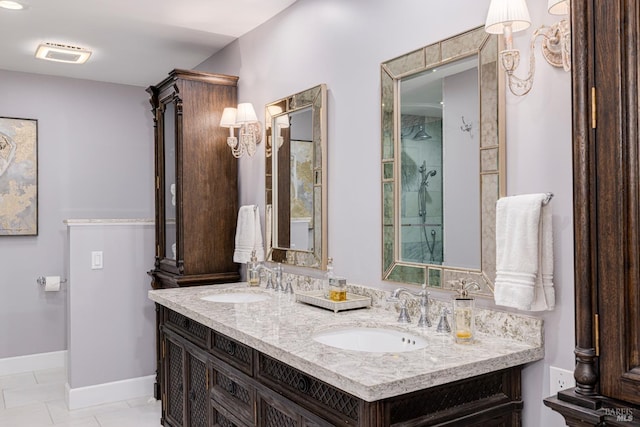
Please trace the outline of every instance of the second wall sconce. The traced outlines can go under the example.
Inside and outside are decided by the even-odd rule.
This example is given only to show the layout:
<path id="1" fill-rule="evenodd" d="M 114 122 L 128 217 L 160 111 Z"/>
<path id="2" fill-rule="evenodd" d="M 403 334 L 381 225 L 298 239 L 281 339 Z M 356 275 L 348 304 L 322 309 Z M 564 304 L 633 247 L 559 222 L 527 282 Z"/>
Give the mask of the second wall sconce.
<path id="1" fill-rule="evenodd" d="M 485 26 L 485 32 L 492 34 L 504 34 L 506 49 L 500 52 L 501 64 L 506 73 L 509 89 L 516 96 L 526 95 L 532 88 L 535 72 L 535 58 L 534 53 L 536 38 L 542 37 L 541 47 L 543 56 L 548 63 L 555 67 L 562 67 L 566 72 L 571 70 L 571 45 L 570 26 L 567 18 L 563 19 L 549 27 L 543 25 L 532 34 L 530 45 L 530 62 L 528 76 L 524 79 L 513 75 L 520 62 L 520 51 L 513 48 L 512 33 L 527 29 L 531 23 L 527 6 L 526 0 L 491 0 Z M 569 13 L 570 7 L 570 0 L 548 0 L 548 13 L 555 15 L 565 15 Z"/>
<path id="2" fill-rule="evenodd" d="M 267 107 L 267 119 L 270 123 L 273 122 L 274 129 L 272 129 L 271 134 L 267 136 L 265 152 L 266 150 L 266 157 L 270 157 L 273 153 L 274 145 L 273 139 L 275 139 L 276 148 L 280 148 L 284 143 L 284 139 L 282 135 L 282 129 L 290 128 L 290 121 L 289 114 L 282 114 L 283 110 L 281 106 L 273 105 Z"/>
<path id="3" fill-rule="evenodd" d="M 227 143 L 231 149 L 232 155 L 237 158 L 242 157 L 245 153 L 252 157 L 256 151 L 256 146 L 262 141 L 261 126 L 254 109 L 251 103 L 241 103 L 235 108 L 224 108 L 219 126 L 229 128 L 229 136 L 227 139 Z M 239 128 L 239 137 L 234 137 L 234 128 Z"/>

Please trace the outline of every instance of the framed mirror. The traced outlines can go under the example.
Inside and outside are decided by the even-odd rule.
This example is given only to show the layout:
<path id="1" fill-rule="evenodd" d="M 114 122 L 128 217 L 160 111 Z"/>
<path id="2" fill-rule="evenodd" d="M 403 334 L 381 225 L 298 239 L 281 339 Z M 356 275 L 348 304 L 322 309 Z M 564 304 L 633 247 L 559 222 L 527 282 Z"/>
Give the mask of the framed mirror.
<path id="1" fill-rule="evenodd" d="M 381 64 L 382 164 L 382 195 L 383 280 L 448 289 L 460 278 L 473 278 L 481 287 L 477 294 L 491 296 L 495 277 L 495 207 L 497 199 L 506 194 L 505 156 L 504 83 L 498 60 L 499 37 L 485 33 L 483 26 L 424 47 Z"/>
<path id="2" fill-rule="evenodd" d="M 323 84 L 268 104 L 265 111 L 266 147 L 266 195 L 266 260 L 300 266 L 325 269 L 327 262 L 327 204 L 326 163 L 327 155 L 326 132 L 327 121 L 326 108 L 327 87 Z"/>

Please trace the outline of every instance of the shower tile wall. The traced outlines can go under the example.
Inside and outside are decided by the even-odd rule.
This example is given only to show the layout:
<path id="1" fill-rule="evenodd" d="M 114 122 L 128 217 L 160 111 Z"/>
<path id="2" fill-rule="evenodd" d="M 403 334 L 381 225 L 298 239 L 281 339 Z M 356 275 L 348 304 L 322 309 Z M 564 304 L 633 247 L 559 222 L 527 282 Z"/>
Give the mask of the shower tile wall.
<path id="1" fill-rule="evenodd" d="M 401 171 L 402 191 L 400 203 L 401 215 L 401 260 L 413 262 L 441 263 L 443 251 L 442 240 L 442 119 L 436 118 L 402 115 L 402 148 Z M 419 192 L 421 180 L 419 169 L 425 161 L 427 171 L 435 170 L 436 174 L 428 179 L 426 206 L 426 237 L 432 242 L 431 230 L 435 231 L 435 245 L 432 256 L 422 231 L 422 225 L 423 221 L 419 214 Z M 412 140 L 420 125 L 424 125 L 424 129 L 431 139 L 423 140 Z"/>

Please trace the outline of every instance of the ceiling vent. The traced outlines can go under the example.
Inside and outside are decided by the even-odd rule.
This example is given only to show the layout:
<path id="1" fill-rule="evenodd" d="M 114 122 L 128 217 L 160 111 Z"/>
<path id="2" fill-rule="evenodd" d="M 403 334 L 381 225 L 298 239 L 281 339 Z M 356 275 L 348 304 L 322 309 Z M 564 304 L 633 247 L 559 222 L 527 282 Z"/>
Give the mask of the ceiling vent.
<path id="1" fill-rule="evenodd" d="M 36 58 L 58 62 L 81 64 L 87 61 L 91 55 L 91 51 L 79 47 L 67 45 L 51 43 L 43 43 L 38 46 L 35 55 Z"/>

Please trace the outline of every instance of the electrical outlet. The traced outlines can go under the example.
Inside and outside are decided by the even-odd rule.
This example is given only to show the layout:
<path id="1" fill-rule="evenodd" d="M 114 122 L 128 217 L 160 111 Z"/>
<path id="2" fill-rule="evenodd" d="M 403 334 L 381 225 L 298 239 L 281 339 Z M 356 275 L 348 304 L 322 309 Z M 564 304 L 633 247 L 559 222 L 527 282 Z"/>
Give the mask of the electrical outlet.
<path id="1" fill-rule="evenodd" d="M 549 381 L 550 385 L 550 395 L 556 395 L 559 391 L 570 388 L 575 387 L 575 380 L 572 371 L 566 370 L 551 366 L 550 369 Z"/>

